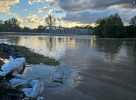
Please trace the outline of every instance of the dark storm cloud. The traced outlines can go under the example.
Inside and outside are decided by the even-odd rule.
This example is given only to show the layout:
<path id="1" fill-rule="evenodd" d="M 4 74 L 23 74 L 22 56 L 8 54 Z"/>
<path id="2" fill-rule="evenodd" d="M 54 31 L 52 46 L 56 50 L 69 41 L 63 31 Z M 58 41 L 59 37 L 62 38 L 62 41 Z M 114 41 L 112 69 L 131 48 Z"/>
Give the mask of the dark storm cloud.
<path id="1" fill-rule="evenodd" d="M 116 6 L 122 8 L 131 8 L 129 9 L 134 8 L 136 8 L 136 5 L 133 5 L 132 2 L 134 0 L 60 0 L 59 2 L 59 6 L 66 11 L 69 12 L 85 11 L 90 10 L 103 10 L 108 8 L 112 6 Z"/>
<path id="2" fill-rule="evenodd" d="M 117 8 L 111 8 L 113 9 L 109 9 L 100 11 L 92 11 L 94 12 L 90 11 L 92 12 L 88 11 L 81 12 L 71 13 L 67 13 L 66 17 L 64 18 L 63 19 L 63 20 L 73 22 L 78 22 L 84 24 L 95 23 L 97 19 L 98 20 L 100 18 L 109 17 L 111 15 L 115 15 L 113 14 L 118 13 L 122 19 L 122 21 L 126 24 L 128 24 L 129 23 L 131 18 L 134 16 L 136 16 L 136 12 L 134 8 L 133 10 L 131 9 L 123 9 L 121 10 Z"/>
<path id="3" fill-rule="evenodd" d="M 121 17 L 123 21 L 123 22 L 128 23 L 129 23 L 130 19 L 134 16 L 136 15 L 136 5 L 132 4 L 133 1 L 136 1 L 136 0 L 54 0 L 55 4 L 57 2 L 59 7 L 65 11 L 66 13 L 66 17 L 62 20 L 73 22 L 77 22 L 85 24 L 87 24 L 91 22 L 92 23 L 94 23 L 97 19 L 110 16 L 112 14 L 118 13 Z"/>
<path id="4" fill-rule="evenodd" d="M 106 10 L 94 12 L 87 11 L 83 12 L 78 13 L 80 12 L 74 13 L 67 13 L 65 18 L 63 18 L 63 20 L 73 22 L 79 22 L 84 24 L 93 23 L 98 19 L 101 18 L 111 16 L 109 15 L 114 14 L 120 12 L 115 8 Z"/>

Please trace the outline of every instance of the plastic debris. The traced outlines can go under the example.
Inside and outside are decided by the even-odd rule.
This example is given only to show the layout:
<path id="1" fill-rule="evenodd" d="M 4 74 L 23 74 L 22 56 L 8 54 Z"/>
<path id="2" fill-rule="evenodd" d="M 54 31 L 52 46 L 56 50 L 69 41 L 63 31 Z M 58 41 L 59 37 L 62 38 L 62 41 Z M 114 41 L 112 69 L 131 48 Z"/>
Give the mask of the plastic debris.
<path id="1" fill-rule="evenodd" d="M 0 71 L 0 76 L 5 76 L 10 73 L 10 74 L 13 73 L 18 73 L 22 71 L 24 64 L 25 66 L 26 61 L 24 57 L 22 58 L 17 58 L 15 59 L 11 57 L 13 56 L 10 56 L 9 63 L 3 65 L 1 68 L 2 71 Z"/>
<path id="2" fill-rule="evenodd" d="M 25 99 L 31 100 L 28 98 L 32 98 L 32 100 L 38 96 L 37 100 L 44 100 L 44 98 L 42 97 L 38 97 L 43 91 L 44 89 L 44 83 L 40 81 L 36 80 L 27 79 L 22 75 L 19 74 L 24 70 L 26 63 L 25 57 L 14 47 L 7 44 L 2 43 L 1 45 L 0 43 L 0 50 L 9 54 L 10 55 L 9 62 L 9 63 L 2 65 L 0 71 L 0 100 L 12 100 L 13 97 L 16 100 L 27 100 Z M 27 97 L 22 97 L 25 95 Z"/>
<path id="3" fill-rule="evenodd" d="M 31 86 L 28 84 L 30 84 L 30 80 L 22 79 L 20 79 L 14 78 L 10 80 L 10 83 L 12 88 L 15 88 L 22 87 L 20 88 L 25 87 Z"/>
<path id="4" fill-rule="evenodd" d="M 34 81 L 31 81 L 31 84 L 32 88 L 23 88 L 22 90 L 27 97 L 35 98 L 43 92 L 44 88 L 44 83 L 40 81 L 36 80 L 32 80 Z"/>
<path id="5" fill-rule="evenodd" d="M 44 83 L 40 81 L 36 80 L 32 80 L 32 81 L 29 79 L 24 79 L 26 78 L 22 79 L 20 79 L 14 78 L 10 80 L 11 87 L 14 88 L 21 88 L 22 92 L 25 92 L 23 93 L 27 96 L 25 97 L 35 98 L 43 92 L 44 88 Z"/>
<path id="6" fill-rule="evenodd" d="M 23 75 L 17 74 L 12 74 L 15 78 L 22 79 L 26 79 Z"/>

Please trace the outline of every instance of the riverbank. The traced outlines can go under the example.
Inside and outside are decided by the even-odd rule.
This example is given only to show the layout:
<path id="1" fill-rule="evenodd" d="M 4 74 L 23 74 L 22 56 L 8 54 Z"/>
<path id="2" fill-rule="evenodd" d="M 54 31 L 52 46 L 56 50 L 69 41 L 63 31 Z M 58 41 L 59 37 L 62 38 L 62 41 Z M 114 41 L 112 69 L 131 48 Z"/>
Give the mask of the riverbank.
<path id="1" fill-rule="evenodd" d="M 32 52 L 30 49 L 22 46 L 13 46 L 16 47 L 20 52 L 20 53 L 24 55 L 26 59 L 26 62 L 29 64 L 38 64 L 42 63 L 46 65 L 49 65 L 54 66 L 59 65 L 59 61 L 55 60 L 55 59 L 44 56 L 43 55 Z M 7 58 L 10 56 L 8 55 L 7 55 L 3 58 Z M 2 63 L 4 62 L 0 61 L 0 65 L 4 64 Z"/>
<path id="2" fill-rule="evenodd" d="M 46 65 L 50 65 L 54 66 L 59 65 L 59 61 L 55 60 L 55 59 L 44 56 L 43 55 L 32 52 L 30 49 L 22 46 L 16 46 L 16 47 L 25 57 L 28 64 L 38 64 L 42 63 Z"/>
<path id="3" fill-rule="evenodd" d="M 71 36 L 75 35 L 73 36 L 80 35 L 87 35 L 87 34 L 76 34 L 64 33 L 66 34 L 58 33 L 37 33 L 23 32 L 0 32 L 0 36 L 11 35 L 45 35 L 58 36 Z M 91 34 L 88 34 L 88 36 L 89 35 Z"/>
<path id="4" fill-rule="evenodd" d="M 1 88 L 0 95 L 0 100 L 21 100 L 29 98 L 36 99 L 38 100 L 38 98 L 44 98 L 40 96 L 44 89 L 44 82 L 37 80 L 27 79 L 25 76 L 21 75 L 24 71 L 26 67 L 26 60 L 23 54 L 14 46 L 2 43 L 0 45 L 0 50 L 4 53 L 8 54 L 9 58 L 9 62 L 4 64 L 1 66 L 0 67 L 0 90 Z"/>
<path id="5" fill-rule="evenodd" d="M 0 36 L 7 35 L 50 35 L 47 33 L 36 33 L 24 32 L 0 32 Z"/>

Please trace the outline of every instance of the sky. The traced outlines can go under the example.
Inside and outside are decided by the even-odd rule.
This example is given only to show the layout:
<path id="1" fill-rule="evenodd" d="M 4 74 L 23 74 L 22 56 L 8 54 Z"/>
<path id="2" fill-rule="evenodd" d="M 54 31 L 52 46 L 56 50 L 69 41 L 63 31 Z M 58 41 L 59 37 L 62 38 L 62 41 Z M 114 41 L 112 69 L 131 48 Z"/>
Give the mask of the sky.
<path id="1" fill-rule="evenodd" d="M 21 26 L 23 27 L 26 26 L 31 28 L 35 28 L 39 25 L 45 25 L 45 18 L 49 15 L 51 14 L 52 15 L 57 19 L 56 25 L 58 25 L 60 19 L 60 22 L 61 26 L 68 27 L 66 26 L 70 27 L 78 25 L 90 24 L 94 25 L 94 24 L 99 18 L 108 17 L 113 14 L 118 13 L 121 17 L 123 22 L 127 25 L 129 24 L 130 20 L 133 16 L 136 16 L 136 0 L 0 0 L 0 20 L 7 20 L 14 17 L 19 21 Z"/>

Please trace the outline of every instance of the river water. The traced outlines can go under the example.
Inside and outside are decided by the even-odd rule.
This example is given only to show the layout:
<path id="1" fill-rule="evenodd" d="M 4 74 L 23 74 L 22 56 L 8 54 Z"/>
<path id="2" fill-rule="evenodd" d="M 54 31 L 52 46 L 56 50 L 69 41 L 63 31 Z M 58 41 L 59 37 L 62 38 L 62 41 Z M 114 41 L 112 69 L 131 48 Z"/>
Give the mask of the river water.
<path id="1" fill-rule="evenodd" d="M 62 68 L 58 69 L 58 68 L 53 68 L 53 71 L 48 65 L 45 69 L 43 65 L 35 66 L 33 69 L 28 67 L 25 73 L 28 77 L 38 77 L 42 79 L 46 83 L 50 77 L 56 77 L 53 75 L 59 75 L 66 76 L 65 78 L 67 81 L 61 85 L 60 83 L 54 84 L 51 83 L 45 86 L 45 90 L 43 94 L 46 100 L 136 100 L 136 39 L 100 39 L 93 36 L 4 36 L 0 38 L 0 43 L 5 43 L 13 45 L 19 45 L 24 46 L 30 48 L 34 52 L 47 56 L 54 58 L 60 61 Z M 46 71 L 50 69 L 50 73 Z M 45 71 L 46 74 L 44 74 L 44 69 Z"/>

